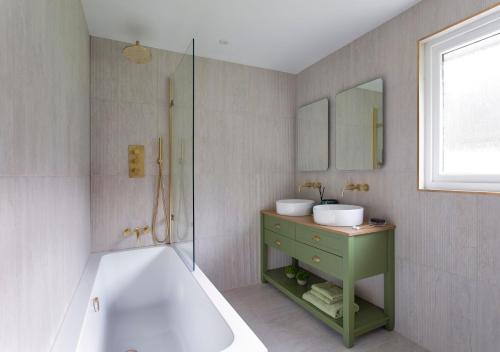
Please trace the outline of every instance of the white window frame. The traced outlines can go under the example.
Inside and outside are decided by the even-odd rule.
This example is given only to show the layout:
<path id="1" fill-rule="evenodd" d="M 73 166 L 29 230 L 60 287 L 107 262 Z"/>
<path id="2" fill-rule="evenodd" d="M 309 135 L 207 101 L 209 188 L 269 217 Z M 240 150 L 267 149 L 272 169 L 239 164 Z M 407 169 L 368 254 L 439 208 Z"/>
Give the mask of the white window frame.
<path id="1" fill-rule="evenodd" d="M 494 35 L 500 34 L 500 6 L 496 5 L 492 8 L 430 36 L 419 40 L 418 47 L 419 88 L 418 123 L 418 190 L 434 190 L 476 192 L 500 192 L 500 175 L 449 175 L 440 173 L 440 155 L 442 148 L 442 142 L 440 138 L 442 105 L 442 59 L 444 54 Z"/>

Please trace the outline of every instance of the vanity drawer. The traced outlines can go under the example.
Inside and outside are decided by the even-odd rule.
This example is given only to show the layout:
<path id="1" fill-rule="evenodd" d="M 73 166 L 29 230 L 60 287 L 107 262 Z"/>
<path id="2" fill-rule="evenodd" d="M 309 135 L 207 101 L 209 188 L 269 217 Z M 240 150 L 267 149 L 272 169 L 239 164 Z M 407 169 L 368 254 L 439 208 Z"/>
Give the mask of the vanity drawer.
<path id="1" fill-rule="evenodd" d="M 268 230 L 265 230 L 264 235 L 264 240 L 266 244 L 280 250 L 284 252 L 290 256 L 294 256 L 295 250 L 294 252 L 295 245 L 294 241 L 286 237 L 280 235 Z"/>
<path id="2" fill-rule="evenodd" d="M 295 240 L 295 224 L 292 223 L 277 217 L 269 216 L 265 215 L 264 218 L 264 226 L 265 228 L 284 236 L 288 237 Z"/>
<path id="3" fill-rule="evenodd" d="M 300 261 L 317 268 L 322 271 L 329 274 L 341 279 L 343 278 L 343 258 L 334 254 L 329 253 L 305 244 L 295 242 L 295 257 Z"/>
<path id="4" fill-rule="evenodd" d="M 347 240 L 345 236 L 341 235 L 337 235 L 333 233 L 320 230 L 316 229 L 312 227 L 297 225 L 296 228 L 295 239 L 300 242 L 304 243 L 323 250 L 327 252 L 336 254 L 340 256 L 344 256 L 345 250 L 347 244 Z"/>

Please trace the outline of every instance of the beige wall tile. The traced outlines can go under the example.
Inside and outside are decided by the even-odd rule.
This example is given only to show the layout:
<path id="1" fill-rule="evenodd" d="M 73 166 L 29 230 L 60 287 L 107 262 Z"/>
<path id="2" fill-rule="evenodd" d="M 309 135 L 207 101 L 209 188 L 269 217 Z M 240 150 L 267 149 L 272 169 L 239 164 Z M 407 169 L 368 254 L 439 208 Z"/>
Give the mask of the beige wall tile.
<path id="1" fill-rule="evenodd" d="M 498 327 L 500 323 L 500 286 L 481 281 L 477 282 L 477 289 L 474 296 L 475 312 L 474 311 L 475 323 L 475 329 L 474 334 L 470 334 L 473 341 L 471 351 L 496 351 L 500 345 L 500 335 L 498 331 Z"/>
<path id="2" fill-rule="evenodd" d="M 488 197 L 476 196 L 477 208 L 477 243 L 478 279 L 483 282 L 492 285 L 500 286 L 500 239 L 497 222 L 497 217 L 500 212 L 500 197 L 494 196 Z"/>
<path id="3" fill-rule="evenodd" d="M 156 180 L 156 176 L 147 176 L 143 178 L 128 178 L 128 176 L 102 175 L 93 175 L 91 180 L 92 248 L 94 252 L 127 248 L 133 248 L 142 245 L 152 245 L 151 235 L 143 237 L 142 244 L 137 242 L 134 236 L 123 238 L 123 229 L 128 228 L 133 229 L 140 226 L 151 225 L 154 195 Z"/>
<path id="4" fill-rule="evenodd" d="M 134 144 L 145 145 L 145 175 L 158 175 L 157 156 L 157 139 L 160 134 L 165 138 L 167 133 L 159 131 L 160 109 L 165 113 L 165 109 L 163 105 L 108 101 L 94 98 L 91 100 L 92 110 L 92 142 L 91 146 L 92 162 L 92 175 L 105 175 L 128 176 L 128 146 Z"/>
<path id="5" fill-rule="evenodd" d="M 0 308 L 0 344 L 2 351 L 49 351 L 85 265 L 90 249 L 90 187 L 89 183 L 90 143 L 89 75 L 90 69 L 88 33 L 80 1 L 58 1 L 3 1 L 0 5 L 0 39 L 5 49 L 0 55 L 0 179 L 0 301 L 5 303 Z"/>
<path id="6" fill-rule="evenodd" d="M 78 282 L 90 250 L 90 210 L 89 201 L 90 189 L 88 176 L 80 177 L 0 177 L 1 210 L 2 236 L 3 245 L 0 260 L 2 287 L 6 288 L 0 293 L 4 302 L 9 302 L 2 313 L 0 340 L 1 344 L 6 350 L 27 351 L 42 348 L 48 350 Z"/>

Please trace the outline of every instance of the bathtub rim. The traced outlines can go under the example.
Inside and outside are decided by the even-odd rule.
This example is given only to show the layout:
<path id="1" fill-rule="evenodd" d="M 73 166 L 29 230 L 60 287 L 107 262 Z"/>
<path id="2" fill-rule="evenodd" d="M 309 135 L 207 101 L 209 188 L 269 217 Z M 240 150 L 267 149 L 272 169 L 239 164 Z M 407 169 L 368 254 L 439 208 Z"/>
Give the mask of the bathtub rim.
<path id="1" fill-rule="evenodd" d="M 101 259 L 106 255 L 134 251 L 158 249 L 166 247 L 170 250 L 184 263 L 182 259 L 171 245 L 158 245 L 138 248 L 99 252 L 90 254 L 83 273 L 73 295 L 54 341 L 50 350 L 52 352 L 61 352 L 76 351 L 83 326 L 89 302 L 91 298 L 92 291 Z M 233 340 L 231 344 L 221 351 L 228 352 L 244 351 L 267 352 L 267 349 L 257 336 L 206 276 L 200 268 L 195 264 L 194 271 L 190 272 L 197 282 L 200 287 L 208 297 L 231 330 L 233 335 Z"/>

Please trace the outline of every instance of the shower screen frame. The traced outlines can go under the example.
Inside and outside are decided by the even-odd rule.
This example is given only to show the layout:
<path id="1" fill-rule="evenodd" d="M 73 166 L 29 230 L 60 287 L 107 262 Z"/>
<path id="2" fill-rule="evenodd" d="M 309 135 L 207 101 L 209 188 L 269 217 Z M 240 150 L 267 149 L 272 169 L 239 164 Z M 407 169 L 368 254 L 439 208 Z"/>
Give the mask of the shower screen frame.
<path id="1" fill-rule="evenodd" d="M 169 79 L 169 206 L 169 217 L 168 221 L 170 241 L 171 245 L 176 251 L 190 271 L 195 270 L 195 214 L 194 203 L 195 199 L 194 192 L 194 139 L 195 133 L 194 129 L 195 69 L 195 62 L 194 39 L 192 39 L 180 61 Z M 188 120 L 183 121 L 191 124 L 190 131 L 182 131 L 185 135 L 176 136 L 176 126 L 181 124 L 176 124 L 176 117 L 178 122 L 179 117 L 184 118 L 189 116 Z M 177 206 L 179 201 L 184 202 L 186 218 L 182 218 Z M 191 168 L 189 174 L 183 174 L 184 161 L 189 161 Z M 183 225 L 189 238 L 182 238 L 178 236 L 179 230 Z M 191 179 L 189 190 L 190 194 L 186 194 L 185 179 L 184 175 Z M 184 144 L 181 137 L 190 137 L 190 145 Z M 184 155 L 185 149 L 189 150 L 189 155 Z M 183 73 L 188 73 L 186 77 L 182 77 Z M 179 81 L 179 76 L 184 79 Z M 183 89 L 179 92 L 180 85 Z M 176 103 L 176 95 L 179 99 Z M 180 150 L 180 155 L 176 152 Z"/>

